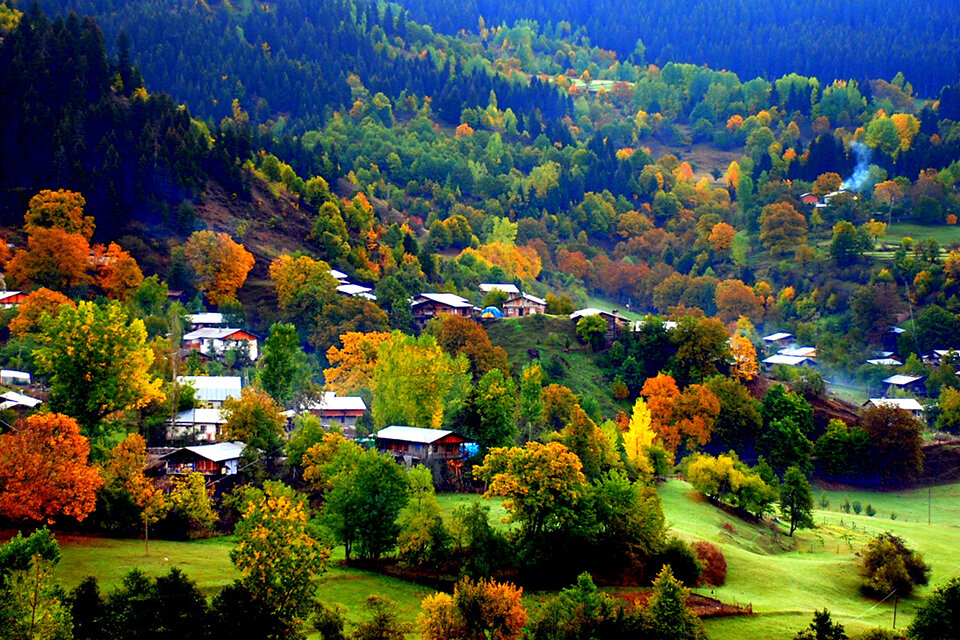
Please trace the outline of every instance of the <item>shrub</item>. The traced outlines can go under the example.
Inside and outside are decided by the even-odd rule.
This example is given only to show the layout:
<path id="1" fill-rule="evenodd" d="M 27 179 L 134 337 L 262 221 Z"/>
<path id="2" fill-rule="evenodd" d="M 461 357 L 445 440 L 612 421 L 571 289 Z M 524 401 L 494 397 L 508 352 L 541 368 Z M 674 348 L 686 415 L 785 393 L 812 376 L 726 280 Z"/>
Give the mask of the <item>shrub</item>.
<path id="1" fill-rule="evenodd" d="M 821 509 L 828 509 L 830 505 L 830 502 L 825 492 L 822 492 L 819 499 L 819 505 Z"/>
<path id="2" fill-rule="evenodd" d="M 845 498 L 844 502 L 841 506 L 841 509 L 846 513 L 850 513 L 851 509 L 851 504 L 849 500 L 849 498 Z"/>
<path id="3" fill-rule="evenodd" d="M 688 588 L 696 585 L 703 570 L 703 566 L 697 554 L 691 545 L 677 537 L 672 537 L 667 542 L 663 550 L 656 558 L 652 566 L 656 568 L 658 563 L 663 566 L 669 565 L 675 578 Z"/>
<path id="4" fill-rule="evenodd" d="M 705 541 L 697 541 L 694 546 L 697 556 L 703 566 L 703 570 L 697 584 L 700 585 L 708 584 L 716 586 L 723 586 L 726 580 L 727 566 L 723 552 L 715 545 Z"/>
<path id="5" fill-rule="evenodd" d="M 873 517 L 876 515 L 877 511 L 873 508 L 871 504 L 867 504 L 865 508 L 865 512 L 868 517 Z"/>
<path id="6" fill-rule="evenodd" d="M 862 509 L 862 505 L 860 501 L 853 501 L 851 507 L 852 505 L 853 512 L 858 515 L 861 513 Z"/>

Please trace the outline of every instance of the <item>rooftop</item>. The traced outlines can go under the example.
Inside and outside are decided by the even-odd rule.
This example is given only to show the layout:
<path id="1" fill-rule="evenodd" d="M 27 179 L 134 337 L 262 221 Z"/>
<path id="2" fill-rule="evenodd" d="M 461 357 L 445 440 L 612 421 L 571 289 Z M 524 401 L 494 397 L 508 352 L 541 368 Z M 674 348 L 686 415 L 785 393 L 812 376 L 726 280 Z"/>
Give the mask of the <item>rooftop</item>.
<path id="1" fill-rule="evenodd" d="M 395 425 L 384 428 L 375 434 L 378 439 L 387 439 L 425 444 L 429 444 L 437 441 L 454 432 L 447 430 L 430 429 L 404 426 L 397 426 Z"/>
<path id="2" fill-rule="evenodd" d="M 194 408 L 179 413 L 176 420 L 177 424 L 194 424 L 198 423 L 213 424 L 223 424 L 227 421 L 223 416 L 221 409 L 215 408 Z"/>
<path id="3" fill-rule="evenodd" d="M 793 334 L 785 332 L 779 332 L 763 337 L 762 339 L 767 342 L 776 342 L 787 339 L 792 338 Z"/>
<path id="4" fill-rule="evenodd" d="M 320 402 L 312 404 L 309 408 L 312 410 L 329 411 L 366 411 L 366 406 L 364 400 L 358 396 L 337 396 L 335 392 L 324 392 Z"/>
<path id="5" fill-rule="evenodd" d="M 887 357 L 883 358 L 878 358 L 865 360 L 867 364 L 883 366 L 901 366 L 904 364 L 899 360 L 892 358 Z"/>
<path id="6" fill-rule="evenodd" d="M 223 324 L 224 320 L 224 317 L 222 313 L 214 312 L 206 312 L 202 313 L 192 314 L 187 315 L 187 320 L 193 325 L 200 325 L 204 324 L 208 325 L 215 324 Z"/>
<path id="7" fill-rule="evenodd" d="M 483 283 L 479 285 L 479 290 L 484 293 L 488 293 L 492 291 L 501 291 L 508 294 L 519 294 L 520 292 L 519 288 L 514 284 L 502 283 Z"/>
<path id="8" fill-rule="evenodd" d="M 468 307 L 472 308 L 473 306 L 469 301 L 462 297 L 454 294 L 446 293 L 421 293 L 418 297 L 424 300 L 414 300 L 413 305 L 415 306 L 423 303 L 427 301 L 431 301 L 448 306 L 460 308 Z"/>
<path id="9" fill-rule="evenodd" d="M 910 398 L 871 398 L 864 406 L 868 405 L 877 406 L 890 406 L 913 412 L 914 411 L 923 411 L 923 407 L 916 399 Z"/>
<path id="10" fill-rule="evenodd" d="M 884 384 L 888 384 L 898 386 L 907 385 L 922 380 L 924 376 L 914 376 L 898 374 L 887 378 L 882 381 Z"/>
<path id="11" fill-rule="evenodd" d="M 196 397 L 202 401 L 222 401 L 226 399 L 240 396 L 242 387 L 242 379 L 238 376 L 181 376 L 177 378 L 179 384 L 190 384 L 196 391 Z"/>
<path id="12" fill-rule="evenodd" d="M 224 339 L 235 333 L 241 332 L 250 333 L 240 328 L 229 328 L 205 327 L 191 332 L 184 335 L 182 340 L 215 339 Z"/>
<path id="13" fill-rule="evenodd" d="M 525 299 L 534 303 L 542 305 L 546 305 L 547 304 L 545 300 L 527 293 L 519 293 L 521 294 L 511 297 L 507 302 L 518 299 Z"/>
<path id="14" fill-rule="evenodd" d="M 350 296 L 355 296 L 366 293 L 369 293 L 373 290 L 369 287 L 361 285 L 348 283 L 344 283 L 337 287 L 337 291 L 342 294 Z"/>
<path id="15" fill-rule="evenodd" d="M 4 409 L 16 406 L 25 406 L 32 409 L 41 404 L 41 400 L 12 391 L 0 394 L 0 398 L 4 401 L 0 403 L 0 409 Z"/>
<path id="16" fill-rule="evenodd" d="M 816 347 L 802 346 L 800 347 L 794 347 L 780 350 L 778 354 L 788 356 L 797 356 L 816 357 Z"/>
<path id="17" fill-rule="evenodd" d="M 796 356 L 792 355 L 776 354 L 761 361 L 765 364 L 772 365 L 781 364 L 789 366 L 799 366 L 806 362 L 814 362 L 809 356 Z"/>
<path id="18" fill-rule="evenodd" d="M 161 457 L 166 458 L 174 455 L 184 450 L 189 451 L 205 459 L 215 462 L 221 462 L 239 458 L 246 445 L 242 442 L 232 441 L 234 442 L 221 442 L 212 444 L 184 447 Z"/>

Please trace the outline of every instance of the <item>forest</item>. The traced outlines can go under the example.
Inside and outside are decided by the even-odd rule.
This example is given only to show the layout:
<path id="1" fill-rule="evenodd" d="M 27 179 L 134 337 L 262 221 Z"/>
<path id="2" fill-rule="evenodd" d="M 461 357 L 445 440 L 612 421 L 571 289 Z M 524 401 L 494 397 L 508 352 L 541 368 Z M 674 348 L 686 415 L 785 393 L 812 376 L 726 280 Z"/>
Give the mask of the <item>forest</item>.
<path id="1" fill-rule="evenodd" d="M 50 0 L 29 5 L 0 3 L 0 394 L 0 569 L 0 636 L 15 638 L 405 638 L 739 638 L 942 638 L 938 615 L 956 615 L 954 506 L 960 460 L 960 78 L 954 64 L 956 18 L 944 3 L 931 2 L 900 18 L 872 3 L 689 3 L 690 14 L 656 7 L 630 21 L 622 4 L 544 6 L 467 3 L 456 13 L 430 3 Z M 899 610 L 907 636 L 881 630 Z"/>

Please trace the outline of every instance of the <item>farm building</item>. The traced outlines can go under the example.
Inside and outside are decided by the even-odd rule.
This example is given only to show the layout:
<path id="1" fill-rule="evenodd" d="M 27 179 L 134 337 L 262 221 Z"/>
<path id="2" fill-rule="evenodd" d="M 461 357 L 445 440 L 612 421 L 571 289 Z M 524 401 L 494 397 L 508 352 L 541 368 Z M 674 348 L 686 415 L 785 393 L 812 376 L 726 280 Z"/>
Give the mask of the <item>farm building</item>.
<path id="1" fill-rule="evenodd" d="M 449 430 L 429 429 L 404 426 L 389 426 L 376 433 L 376 446 L 379 451 L 389 453 L 409 465 L 434 461 L 456 460 L 463 457 L 462 446 L 468 442 L 465 438 Z"/>
<path id="2" fill-rule="evenodd" d="M 246 445 L 242 442 L 220 442 L 220 443 L 183 447 L 161 457 L 167 475 L 185 475 L 198 472 L 208 476 L 221 476 L 237 474 L 238 470 L 240 457 Z"/>

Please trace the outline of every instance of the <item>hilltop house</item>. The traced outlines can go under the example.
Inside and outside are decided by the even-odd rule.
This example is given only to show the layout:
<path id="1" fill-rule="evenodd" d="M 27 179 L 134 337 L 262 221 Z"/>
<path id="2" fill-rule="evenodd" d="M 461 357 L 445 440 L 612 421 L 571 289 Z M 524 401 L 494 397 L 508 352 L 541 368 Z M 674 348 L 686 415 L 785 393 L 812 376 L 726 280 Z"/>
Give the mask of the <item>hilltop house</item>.
<path id="1" fill-rule="evenodd" d="M 464 457 L 460 447 L 467 443 L 466 439 L 452 431 L 401 426 L 389 426 L 376 433 L 376 446 L 379 451 L 390 454 L 410 465 L 432 461 L 441 461 L 456 460 Z"/>
<path id="2" fill-rule="evenodd" d="M 907 411 L 919 419 L 923 420 L 924 408 L 915 398 L 871 398 L 861 406 L 863 407 L 878 406 L 884 406 L 893 407 Z"/>
<path id="3" fill-rule="evenodd" d="M 256 336 L 242 329 L 232 328 L 207 327 L 187 333 L 183 337 L 184 348 L 196 350 L 205 355 L 212 357 L 220 357 L 230 350 L 236 350 L 246 354 L 252 360 L 256 360 L 258 356 L 258 340 Z"/>
<path id="4" fill-rule="evenodd" d="M 373 289 L 372 288 L 361 285 L 349 283 L 344 283 L 337 286 L 337 293 L 351 297 L 360 297 L 372 301 L 376 301 L 376 295 L 372 294 Z"/>
<path id="5" fill-rule="evenodd" d="M 520 293 L 511 297 L 502 304 L 504 315 L 507 317 L 521 317 L 529 315 L 542 314 L 546 312 L 547 304 L 545 300 L 526 293 Z"/>
<path id="6" fill-rule="evenodd" d="M 585 308 L 571 313 L 569 317 L 575 322 L 579 322 L 581 318 L 589 316 L 598 315 L 606 321 L 607 325 L 607 331 L 605 335 L 605 342 L 611 343 L 617 340 L 621 332 L 627 326 L 627 320 L 621 317 L 617 311 L 609 312 L 594 308 Z"/>
<path id="7" fill-rule="evenodd" d="M 474 317 L 479 315 L 480 309 L 461 296 L 447 293 L 422 293 L 414 298 L 411 304 L 411 309 L 414 319 L 422 325 L 435 316 L 444 313 L 466 317 Z"/>
<path id="8" fill-rule="evenodd" d="M 178 384 L 192 386 L 195 390 L 195 399 L 205 405 L 215 408 L 220 407 L 226 398 L 239 398 L 242 390 L 242 379 L 238 376 L 179 376 L 177 380 Z"/>
<path id="9" fill-rule="evenodd" d="M 922 396 L 926 396 L 925 376 L 914 376 L 898 374 L 887 378 L 882 381 L 885 391 L 884 395 L 888 396 L 895 390 L 902 392 L 907 392 Z"/>

